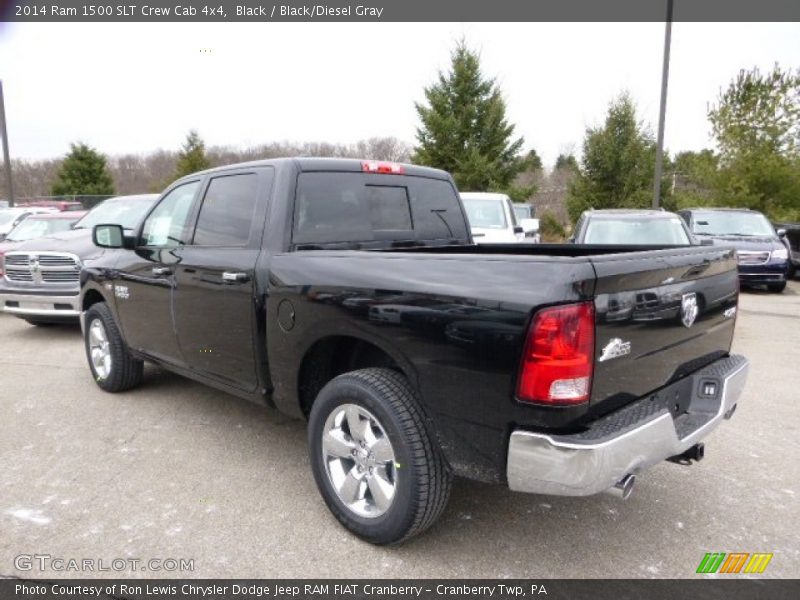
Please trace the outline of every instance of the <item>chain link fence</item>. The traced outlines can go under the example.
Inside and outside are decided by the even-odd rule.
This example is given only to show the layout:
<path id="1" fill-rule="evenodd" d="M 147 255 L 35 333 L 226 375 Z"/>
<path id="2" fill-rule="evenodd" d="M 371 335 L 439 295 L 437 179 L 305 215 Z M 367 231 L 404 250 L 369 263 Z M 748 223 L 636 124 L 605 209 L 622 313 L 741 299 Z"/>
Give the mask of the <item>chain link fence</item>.
<path id="1" fill-rule="evenodd" d="M 37 196 L 21 197 L 15 198 L 14 206 L 18 207 L 23 206 L 28 206 L 51 207 L 61 210 L 87 210 L 92 208 L 104 200 L 114 196 L 110 195 L 61 195 L 59 196 Z M 10 203 L 5 199 L 0 199 L 0 208 L 10 207 Z"/>

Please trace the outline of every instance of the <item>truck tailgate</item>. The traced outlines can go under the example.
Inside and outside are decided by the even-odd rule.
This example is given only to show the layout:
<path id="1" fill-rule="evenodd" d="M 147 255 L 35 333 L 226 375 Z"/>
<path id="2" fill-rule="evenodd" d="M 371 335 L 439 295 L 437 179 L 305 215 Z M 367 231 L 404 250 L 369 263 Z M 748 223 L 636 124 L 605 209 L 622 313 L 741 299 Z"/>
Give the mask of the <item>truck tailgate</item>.
<path id="1" fill-rule="evenodd" d="M 604 412 L 617 408 L 681 378 L 728 354 L 732 340 L 738 294 L 738 279 L 734 249 L 692 246 L 688 248 L 592 256 L 597 278 L 595 297 L 596 323 L 594 379 L 590 401 L 594 412 Z M 685 407 L 673 406 L 677 413 Z"/>

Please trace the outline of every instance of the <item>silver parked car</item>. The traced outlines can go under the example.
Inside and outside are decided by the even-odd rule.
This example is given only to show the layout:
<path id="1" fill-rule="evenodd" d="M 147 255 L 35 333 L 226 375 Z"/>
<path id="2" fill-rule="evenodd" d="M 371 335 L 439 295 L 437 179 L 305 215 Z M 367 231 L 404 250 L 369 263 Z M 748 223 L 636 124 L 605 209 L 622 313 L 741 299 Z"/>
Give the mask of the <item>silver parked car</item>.
<path id="1" fill-rule="evenodd" d="M 159 196 L 154 194 L 112 197 L 94 208 L 75 224 L 73 229 L 21 243 L 0 257 L 0 307 L 3 311 L 24 319 L 32 324 L 38 325 L 56 322 L 77 322 L 81 309 L 79 305 L 79 275 L 83 264 L 102 255 L 105 251 L 95 246 L 92 240 L 92 228 L 99 224 L 118 224 L 127 229 L 134 229 L 139 223 Z"/>

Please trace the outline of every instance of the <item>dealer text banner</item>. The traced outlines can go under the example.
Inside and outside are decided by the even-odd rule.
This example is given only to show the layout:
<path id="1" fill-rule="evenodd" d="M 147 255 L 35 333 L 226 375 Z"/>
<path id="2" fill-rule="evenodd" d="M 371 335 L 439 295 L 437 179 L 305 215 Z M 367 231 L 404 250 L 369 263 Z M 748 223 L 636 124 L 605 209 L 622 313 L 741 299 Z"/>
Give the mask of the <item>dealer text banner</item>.
<path id="1" fill-rule="evenodd" d="M 666 17 L 665 0 L 380 0 L 367 0 L 362 3 L 343 0 L 329 0 L 320 3 L 298 0 L 271 2 L 218 0 L 146 3 L 132 1 L 93 3 L 82 1 L 69 0 L 58 2 L 21 1 L 0 2 L 0 20 L 42 22 L 111 21 L 134 22 L 229 22 L 350 21 L 373 22 L 452 22 L 557 21 L 663 21 Z M 735 21 L 800 21 L 800 2 L 793 0 L 696 0 L 675 3 L 672 20 L 706 22 Z"/>
<path id="2" fill-rule="evenodd" d="M 284 580 L 114 580 L 110 579 L 49 581 L 5 579 L 0 581 L 0 597 L 4 600 L 83 600 L 91 598 L 105 600 L 270 600 L 462 600 L 540 598 L 551 600 L 618 600 L 628 598 L 646 598 L 650 600 L 673 600 L 677 598 L 702 598 L 706 600 L 735 600 L 758 597 L 774 600 L 795 600 L 800 594 L 800 583 L 796 580 L 582 580 Z"/>

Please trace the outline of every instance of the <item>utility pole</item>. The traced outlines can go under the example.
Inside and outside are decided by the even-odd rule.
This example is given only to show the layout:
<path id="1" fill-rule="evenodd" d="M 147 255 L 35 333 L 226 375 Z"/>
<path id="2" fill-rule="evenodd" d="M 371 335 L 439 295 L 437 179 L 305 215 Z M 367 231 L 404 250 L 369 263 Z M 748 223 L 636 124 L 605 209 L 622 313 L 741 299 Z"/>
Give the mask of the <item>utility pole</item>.
<path id="1" fill-rule="evenodd" d="M 2 81 L 0 81 L 0 136 L 2 139 L 4 163 L 7 182 L 9 207 L 14 207 L 14 195 L 12 175 L 6 123 L 4 100 Z"/>
<path id="2" fill-rule="evenodd" d="M 665 123 L 670 51 L 673 5 L 673 0 L 667 0 L 667 10 L 665 28 L 665 41 L 664 45 L 662 78 L 659 123 L 656 152 L 653 208 L 658 209 L 660 202 L 660 196 L 661 182 L 663 167 L 663 147 Z"/>

